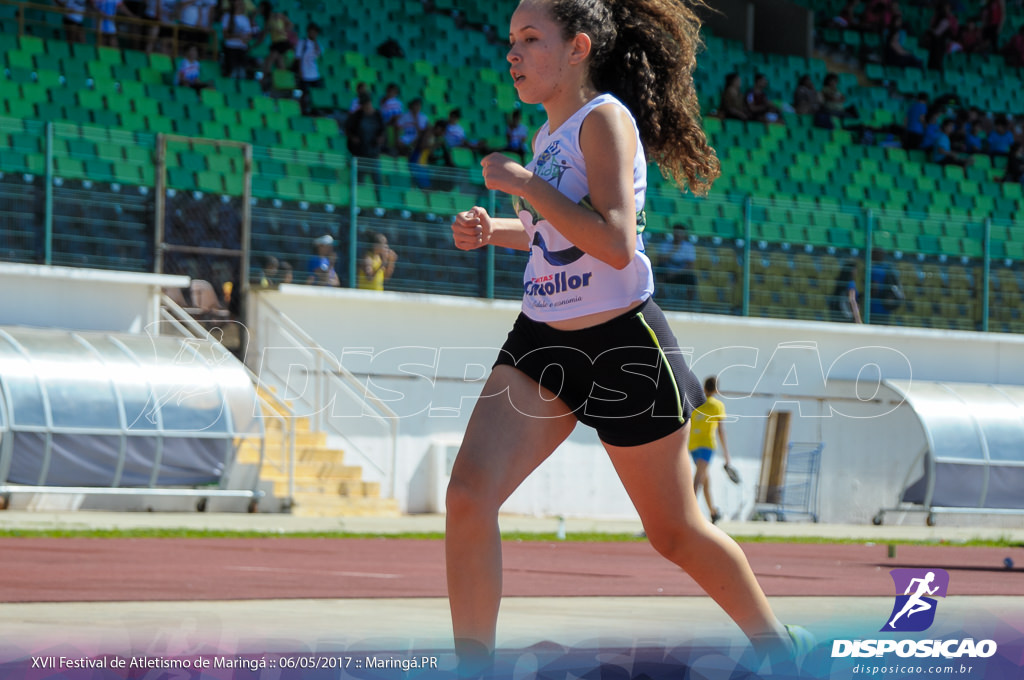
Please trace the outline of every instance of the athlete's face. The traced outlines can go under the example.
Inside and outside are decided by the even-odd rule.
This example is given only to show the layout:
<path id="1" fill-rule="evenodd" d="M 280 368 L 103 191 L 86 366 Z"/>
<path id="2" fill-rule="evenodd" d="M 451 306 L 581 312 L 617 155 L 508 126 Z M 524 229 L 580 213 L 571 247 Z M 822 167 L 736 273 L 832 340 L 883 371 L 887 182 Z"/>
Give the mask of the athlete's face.
<path id="1" fill-rule="evenodd" d="M 549 101 L 567 86 L 566 76 L 569 66 L 573 63 L 574 41 L 563 39 L 561 27 L 552 18 L 541 0 L 526 0 L 515 10 L 510 23 L 510 47 L 507 56 L 514 85 L 523 102 L 533 104 Z"/>

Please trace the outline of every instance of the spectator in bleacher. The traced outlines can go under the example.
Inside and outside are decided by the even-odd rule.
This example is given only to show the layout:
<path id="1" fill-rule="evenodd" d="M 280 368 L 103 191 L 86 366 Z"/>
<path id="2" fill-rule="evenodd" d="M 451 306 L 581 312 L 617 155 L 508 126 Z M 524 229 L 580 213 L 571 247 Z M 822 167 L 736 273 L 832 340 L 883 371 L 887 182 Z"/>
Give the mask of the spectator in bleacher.
<path id="1" fill-rule="evenodd" d="M 293 279 L 293 269 L 289 262 L 280 260 L 276 257 L 272 256 L 267 256 L 262 269 L 259 273 L 256 279 L 260 288 L 265 289 L 276 289 L 280 284 L 292 283 Z"/>
<path id="2" fill-rule="evenodd" d="M 378 233 L 372 236 L 373 247 L 363 256 L 358 273 L 358 289 L 384 291 L 384 282 L 393 275 L 397 258 L 395 251 L 389 247 L 387 238 L 384 234 Z"/>
<path id="3" fill-rule="evenodd" d="M 727 74 L 725 81 L 725 86 L 722 92 L 720 102 L 719 113 L 722 117 L 736 119 L 745 121 L 749 119 L 749 115 L 744 100 L 742 92 L 742 83 L 741 78 L 737 72 Z"/>
<path id="4" fill-rule="evenodd" d="M 364 95 L 371 96 L 369 86 L 364 82 L 359 82 L 356 86 L 355 95 L 350 104 L 348 111 L 350 114 L 358 111 L 361 107 L 361 99 Z"/>
<path id="5" fill-rule="evenodd" d="M 474 140 L 469 139 L 467 134 L 461 123 L 461 109 L 452 109 L 449 114 L 445 129 L 444 139 L 449 148 L 465 147 L 475 150 L 479 150 L 479 144 Z"/>
<path id="6" fill-rule="evenodd" d="M 261 67 L 266 77 L 276 69 L 287 68 L 286 55 L 295 48 L 298 40 L 293 23 L 283 11 L 275 10 L 271 2 L 264 1 L 260 3 L 258 12 L 262 19 L 262 26 L 257 40 L 262 41 L 265 37 L 269 42 L 268 52 Z"/>
<path id="7" fill-rule="evenodd" d="M 957 165 L 963 167 L 971 164 L 971 160 L 968 156 L 957 153 L 952 149 L 952 143 L 950 135 L 952 134 L 955 126 L 955 121 L 951 118 L 946 118 L 941 122 L 939 134 L 931 150 L 932 161 L 940 165 Z"/>
<path id="8" fill-rule="evenodd" d="M 319 68 L 319 61 L 322 55 L 322 49 L 317 39 L 321 28 L 314 22 L 310 22 L 306 31 L 306 37 L 299 41 L 295 48 L 294 54 L 297 66 L 298 85 L 302 93 L 302 105 L 304 113 L 308 114 L 311 110 L 311 90 L 324 87 Z"/>
<path id="9" fill-rule="evenodd" d="M 257 17 L 257 7 L 253 0 L 242 0 L 243 4 L 242 11 L 251 21 Z M 220 18 L 230 15 L 234 9 L 234 0 L 220 0 L 218 10 Z"/>
<path id="10" fill-rule="evenodd" d="M 748 119 L 757 121 L 770 123 L 779 122 L 779 110 L 770 100 L 767 93 L 768 83 L 767 76 L 761 73 L 756 73 L 752 87 L 745 96 L 745 101 L 748 113 Z"/>
<path id="11" fill-rule="evenodd" d="M 821 106 L 821 96 L 814 87 L 812 79 L 810 75 L 804 74 L 800 79 L 794 92 L 793 101 L 794 112 L 800 115 L 815 115 Z"/>
<path id="12" fill-rule="evenodd" d="M 123 27 L 125 33 L 131 33 L 139 38 L 132 41 L 132 49 L 143 49 L 145 43 L 144 38 L 146 26 L 140 24 Z M 126 7 L 137 17 L 145 17 L 146 13 L 147 7 L 153 0 L 123 0 Z"/>
<path id="13" fill-rule="evenodd" d="M 193 43 L 187 47 L 184 57 L 180 61 L 175 80 L 177 86 L 190 87 L 199 90 L 210 87 L 210 83 L 206 82 L 201 79 L 201 64 L 198 57 L 198 48 Z"/>
<path id="14" fill-rule="evenodd" d="M 923 138 L 919 148 L 929 152 L 933 148 L 941 133 L 941 121 L 944 109 L 940 107 L 932 107 L 926 115 Z"/>
<path id="15" fill-rule="evenodd" d="M 1008 66 L 1020 68 L 1024 67 L 1024 25 L 1023 23 L 1018 31 L 1008 42 L 1003 51 L 1006 62 Z"/>
<path id="16" fill-rule="evenodd" d="M 417 98 L 410 101 L 408 110 L 397 119 L 397 150 L 400 156 L 407 157 L 413 151 L 419 138 L 427 129 L 429 125 L 429 119 L 422 111 L 422 98 Z"/>
<path id="17" fill-rule="evenodd" d="M 924 137 L 929 99 L 927 92 L 919 92 L 907 111 L 905 122 L 905 131 L 903 143 L 904 147 L 911 150 L 921 148 Z"/>
<path id="18" fill-rule="evenodd" d="M 1011 148 L 1015 141 L 1015 137 L 1013 131 L 1009 129 L 1009 121 L 1004 115 L 1000 115 L 995 121 L 994 127 L 989 133 L 986 140 L 986 149 L 989 154 L 993 156 L 1005 156 L 1009 154 Z"/>
<path id="19" fill-rule="evenodd" d="M 257 275 L 255 279 L 261 289 L 274 289 L 279 285 L 280 267 L 279 259 L 271 255 L 265 258 L 263 267 Z"/>
<path id="20" fill-rule="evenodd" d="M 348 150 L 354 157 L 369 159 L 379 159 L 385 141 L 386 129 L 379 111 L 374 106 L 373 101 L 369 94 L 360 95 L 360 108 L 347 119 L 345 126 Z M 379 168 L 375 163 L 371 172 L 360 172 L 360 176 L 368 176 L 377 184 L 383 183 Z"/>
<path id="21" fill-rule="evenodd" d="M 399 116 L 404 112 L 404 105 L 400 97 L 400 91 L 399 86 L 395 83 L 389 83 L 386 87 L 384 96 L 381 101 L 380 108 L 380 112 L 383 120 L 386 125 L 395 125 Z"/>
<path id="22" fill-rule="evenodd" d="M 891 0 L 869 0 L 861 18 L 861 28 L 865 31 L 879 33 L 883 33 L 891 23 L 893 16 L 893 6 Z"/>
<path id="23" fill-rule="evenodd" d="M 511 114 L 508 119 L 506 129 L 506 146 L 502 151 L 512 152 L 519 156 L 522 163 L 526 162 L 527 149 L 529 142 L 529 131 L 525 124 L 522 123 L 522 110 L 516 109 Z"/>
<path id="24" fill-rule="evenodd" d="M 902 16 L 896 15 L 887 30 L 883 52 L 883 63 L 888 66 L 922 68 L 923 62 L 905 47 L 906 32 L 903 23 Z"/>
<path id="25" fill-rule="evenodd" d="M 114 17 L 120 15 L 134 17 L 122 0 L 90 0 L 96 9 L 103 17 L 99 23 L 99 42 L 100 46 L 119 47 L 118 34 L 118 28 Z"/>
<path id="26" fill-rule="evenodd" d="M 231 11 L 223 16 L 222 23 L 224 37 L 223 46 L 224 61 L 223 70 L 225 77 L 240 79 L 247 77 L 249 45 L 253 35 L 253 27 L 250 19 L 245 10 L 245 0 L 233 0 Z"/>
<path id="27" fill-rule="evenodd" d="M 314 285 L 336 287 L 340 286 L 340 281 L 335 269 L 336 254 L 334 250 L 335 239 L 329 233 L 314 239 L 315 253 L 308 261 L 306 285 Z"/>
<path id="28" fill-rule="evenodd" d="M 454 167 L 450 149 L 447 144 L 445 137 L 447 122 L 443 120 L 439 120 L 421 135 L 410 157 L 410 173 L 418 186 L 423 189 L 432 188 L 441 188 L 449 184 L 445 178 L 434 179 L 429 172 L 424 171 L 424 167 Z"/>
<path id="29" fill-rule="evenodd" d="M 66 40 L 73 43 L 83 43 L 85 39 L 84 26 L 84 16 L 83 12 L 87 10 L 87 4 L 86 0 L 55 0 L 55 3 L 60 7 L 69 11 L 63 15 L 62 23 L 64 27 Z"/>
<path id="30" fill-rule="evenodd" d="M 863 323 L 860 311 L 857 284 L 857 262 L 852 260 L 844 263 L 837 278 L 828 306 L 833 313 L 833 318 L 838 321 L 851 321 L 858 324 Z"/>
<path id="31" fill-rule="evenodd" d="M 1008 155 L 1007 162 L 1006 171 L 1003 178 L 1004 182 L 1024 183 L 1024 142 L 1020 141 L 1014 143 Z"/>
<path id="32" fill-rule="evenodd" d="M 1006 18 L 1006 0 L 988 0 L 983 7 L 981 16 L 983 41 L 982 49 L 987 52 L 998 53 L 1000 41 Z"/>
<path id="33" fill-rule="evenodd" d="M 860 0 L 846 0 L 845 4 L 838 14 L 832 18 L 832 22 L 836 27 L 847 29 L 855 29 L 859 27 L 859 21 L 857 15 L 857 10 L 860 4 Z"/>
<path id="34" fill-rule="evenodd" d="M 954 51 L 961 51 L 968 54 L 981 53 L 984 42 L 983 32 L 977 21 L 972 19 L 965 22 L 956 38 L 954 45 Z"/>
<path id="35" fill-rule="evenodd" d="M 873 248 L 871 255 L 871 294 L 870 311 L 872 324 L 887 324 L 890 314 L 901 306 L 904 300 L 904 292 L 897 272 L 890 262 L 886 261 L 886 254 L 884 250 L 879 248 Z"/>
<path id="36" fill-rule="evenodd" d="M 697 276 L 695 270 L 697 258 L 695 245 L 691 242 L 685 226 L 677 222 L 673 227 L 673 236 L 671 249 L 662 261 L 666 271 L 665 277 L 666 283 L 681 287 L 682 298 L 691 302 L 696 299 Z"/>
<path id="37" fill-rule="evenodd" d="M 216 8 L 216 0 L 194 0 L 190 2 L 183 4 L 180 10 L 179 22 L 183 28 L 179 30 L 179 40 L 186 45 L 194 45 L 198 48 L 200 57 L 206 56 L 210 43 L 213 19 L 213 13 Z"/>
<path id="38" fill-rule="evenodd" d="M 159 23 L 150 27 L 146 48 L 147 53 L 158 52 L 164 54 L 171 54 L 176 24 L 178 20 L 178 14 L 184 5 L 191 4 L 191 0 L 180 2 L 176 0 L 158 0 L 155 4 L 155 17 L 151 17 Z"/>
<path id="39" fill-rule="evenodd" d="M 385 95 L 381 98 L 380 107 L 380 112 L 386 128 L 385 152 L 391 155 L 398 155 L 398 120 L 404 112 L 404 105 L 400 97 L 400 87 L 395 83 L 389 83 L 385 89 Z"/>
<path id="40" fill-rule="evenodd" d="M 859 114 L 855 106 L 847 104 L 846 96 L 839 88 L 839 79 L 836 73 L 827 73 L 824 79 L 821 93 L 822 105 L 815 119 L 815 125 L 825 129 L 835 129 L 835 121 L 839 122 L 840 127 L 847 128 L 845 121 L 858 119 Z"/>
<path id="41" fill-rule="evenodd" d="M 952 41 L 958 32 L 960 26 L 949 2 L 945 1 L 939 3 L 936 7 L 926 34 L 928 50 L 928 69 L 943 72 L 945 59 Z"/>
<path id="42" fill-rule="evenodd" d="M 954 132 L 954 148 L 967 154 L 980 153 L 983 149 L 984 136 L 981 121 L 980 110 L 973 106 L 966 110 L 962 110 L 958 113 L 956 128 Z"/>

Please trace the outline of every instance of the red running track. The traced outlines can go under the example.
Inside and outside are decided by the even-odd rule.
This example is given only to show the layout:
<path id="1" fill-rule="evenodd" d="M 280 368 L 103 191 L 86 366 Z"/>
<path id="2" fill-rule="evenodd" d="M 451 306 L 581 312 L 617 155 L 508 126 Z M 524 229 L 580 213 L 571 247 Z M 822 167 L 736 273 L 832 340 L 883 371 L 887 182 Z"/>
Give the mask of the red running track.
<path id="1" fill-rule="evenodd" d="M 136 601 L 331 598 L 446 597 L 443 544 L 441 540 L 264 538 L 254 539 L 174 539 L 2 538 L 0 548 L 0 602 Z M 891 596 L 893 585 L 887 571 L 899 567 L 943 568 L 951 573 L 951 589 L 962 595 L 1024 595 L 1024 548 L 983 548 L 899 545 L 896 558 L 888 558 L 886 546 L 753 543 L 742 546 L 768 596 Z M 609 543 L 539 542 L 506 542 L 503 547 L 506 596 L 670 596 L 702 594 L 694 582 L 671 563 L 657 555 L 646 542 Z M 1002 561 L 1009 556 L 1018 564 L 1007 570 Z"/>

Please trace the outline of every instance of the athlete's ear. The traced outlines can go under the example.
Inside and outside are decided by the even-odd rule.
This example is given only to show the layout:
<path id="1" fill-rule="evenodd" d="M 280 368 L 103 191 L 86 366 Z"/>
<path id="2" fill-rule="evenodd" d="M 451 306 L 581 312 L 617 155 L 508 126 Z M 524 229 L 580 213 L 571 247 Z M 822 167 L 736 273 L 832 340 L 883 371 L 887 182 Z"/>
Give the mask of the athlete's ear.
<path id="1" fill-rule="evenodd" d="M 571 43 L 572 50 L 569 58 L 570 64 L 575 65 L 581 63 L 590 55 L 592 47 L 592 42 L 590 37 L 585 33 L 580 32 L 574 37 Z"/>

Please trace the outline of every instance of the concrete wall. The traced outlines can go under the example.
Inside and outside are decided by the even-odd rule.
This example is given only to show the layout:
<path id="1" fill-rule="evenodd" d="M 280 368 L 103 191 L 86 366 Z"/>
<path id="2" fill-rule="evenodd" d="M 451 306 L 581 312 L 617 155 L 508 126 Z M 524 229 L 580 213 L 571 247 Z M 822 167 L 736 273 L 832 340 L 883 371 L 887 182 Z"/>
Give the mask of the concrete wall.
<path id="1" fill-rule="evenodd" d="M 753 50 L 755 13 L 754 5 L 748 0 L 722 0 L 709 4 L 712 6 L 697 9 L 705 25 L 709 29 L 717 36 L 722 38 L 741 42 L 746 50 Z"/>
<path id="2" fill-rule="evenodd" d="M 138 333 L 158 319 L 159 293 L 162 287 L 184 287 L 188 285 L 188 277 L 8 263 L 0 263 L 0 325 L 18 325 L 67 329 Z"/>
<path id="3" fill-rule="evenodd" d="M 740 487 L 730 485 L 717 466 L 714 473 L 715 501 L 729 517 L 746 517 L 753 505 L 767 416 L 774 408 L 794 412 L 790 441 L 824 442 L 821 478 L 821 518 L 825 521 L 867 522 L 882 507 L 892 507 L 925 441 L 914 414 L 881 381 L 888 378 L 1024 384 L 1024 339 L 1017 336 L 669 313 L 668 318 L 697 376 L 719 375 L 728 413 L 735 419 L 726 426 L 731 450 L 744 480 Z M 518 311 L 518 303 L 450 297 L 285 286 L 259 295 L 289 316 L 379 395 L 401 416 L 396 497 L 408 512 L 435 510 L 444 480 L 445 459 L 456 447 L 488 369 Z M 509 512 L 546 515 L 627 517 L 636 516 L 593 432 L 581 425 L 561 448 L 533 474 L 504 507 Z M 249 358 L 249 366 L 258 367 L 263 349 L 256 340 Z"/>

